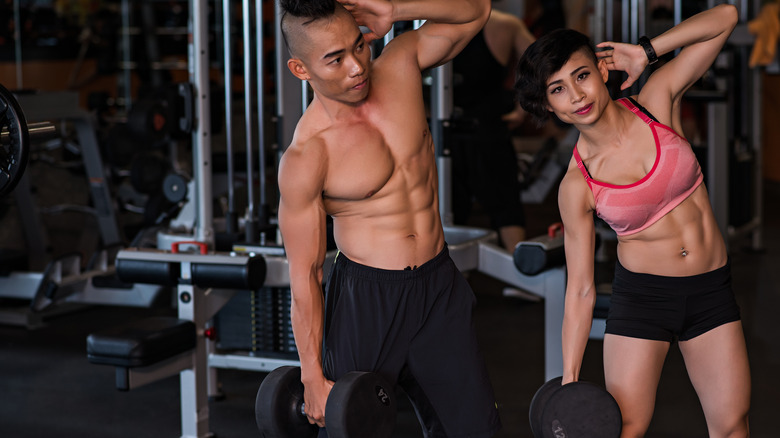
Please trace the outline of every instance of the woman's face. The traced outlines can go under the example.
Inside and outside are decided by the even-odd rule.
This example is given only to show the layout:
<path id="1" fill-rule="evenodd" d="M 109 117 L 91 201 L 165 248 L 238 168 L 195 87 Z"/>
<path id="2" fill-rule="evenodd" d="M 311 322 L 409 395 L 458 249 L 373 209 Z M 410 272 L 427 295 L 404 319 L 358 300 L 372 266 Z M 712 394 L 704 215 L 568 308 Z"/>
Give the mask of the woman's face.
<path id="1" fill-rule="evenodd" d="M 608 77 L 608 71 L 603 61 L 599 61 L 598 65 L 594 64 L 592 57 L 583 50 L 573 53 L 561 69 L 548 78 L 546 92 L 548 110 L 555 113 L 560 120 L 567 123 L 579 125 L 591 124 L 595 122 L 610 99 L 605 83 Z"/>

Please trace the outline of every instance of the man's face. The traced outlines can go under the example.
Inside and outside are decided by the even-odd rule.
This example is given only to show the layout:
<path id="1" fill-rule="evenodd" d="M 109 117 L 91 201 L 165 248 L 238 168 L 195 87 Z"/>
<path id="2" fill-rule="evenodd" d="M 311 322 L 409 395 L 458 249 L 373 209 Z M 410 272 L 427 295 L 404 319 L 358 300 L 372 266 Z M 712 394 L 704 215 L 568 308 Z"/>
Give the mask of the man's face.
<path id="1" fill-rule="evenodd" d="M 371 55 L 370 49 L 352 16 L 346 10 L 340 9 L 329 19 L 322 19 L 301 27 L 306 34 L 303 40 L 306 47 L 302 47 L 300 58 L 303 75 L 295 74 L 302 79 L 307 79 L 313 88 L 324 97 L 347 103 L 358 103 L 365 99 L 368 93 Z"/>

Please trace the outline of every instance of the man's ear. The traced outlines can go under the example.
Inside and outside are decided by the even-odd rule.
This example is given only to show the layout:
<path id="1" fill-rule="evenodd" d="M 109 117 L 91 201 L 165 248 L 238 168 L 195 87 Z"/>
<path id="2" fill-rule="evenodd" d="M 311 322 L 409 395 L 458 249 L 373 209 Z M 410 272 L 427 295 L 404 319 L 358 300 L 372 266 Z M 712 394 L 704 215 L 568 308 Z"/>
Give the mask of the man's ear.
<path id="1" fill-rule="evenodd" d="M 291 58 L 287 60 L 287 65 L 292 74 L 301 80 L 309 80 L 310 76 L 307 71 L 305 66 L 301 60 L 297 58 Z"/>

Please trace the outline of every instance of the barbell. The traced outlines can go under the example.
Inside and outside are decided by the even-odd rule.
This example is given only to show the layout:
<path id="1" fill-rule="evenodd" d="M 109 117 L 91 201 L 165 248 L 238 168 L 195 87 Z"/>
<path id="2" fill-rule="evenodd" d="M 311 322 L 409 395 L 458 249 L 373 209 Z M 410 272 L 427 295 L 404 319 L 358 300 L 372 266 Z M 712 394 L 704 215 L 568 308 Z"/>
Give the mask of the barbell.
<path id="1" fill-rule="evenodd" d="M 26 168 L 29 156 L 30 142 L 31 137 L 37 138 L 43 135 L 49 135 L 55 131 L 54 125 L 49 122 L 28 123 L 18 102 L 12 93 L 0 84 L 0 198 L 12 191 L 21 178 Z"/>

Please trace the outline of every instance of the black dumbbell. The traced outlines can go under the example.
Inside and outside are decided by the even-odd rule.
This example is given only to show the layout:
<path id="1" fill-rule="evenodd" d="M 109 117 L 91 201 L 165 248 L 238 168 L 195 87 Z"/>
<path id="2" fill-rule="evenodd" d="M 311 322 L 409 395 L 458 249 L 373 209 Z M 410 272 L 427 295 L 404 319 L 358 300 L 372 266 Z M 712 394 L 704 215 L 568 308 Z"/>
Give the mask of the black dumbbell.
<path id="1" fill-rule="evenodd" d="M 352 372 L 344 375 L 335 383 L 328 397 L 325 410 L 325 422 L 330 438 L 388 438 L 392 435 L 396 414 L 395 396 L 389 383 L 375 373 L 361 372 Z M 299 367 L 285 366 L 272 371 L 263 381 L 258 391 L 255 408 L 257 424 L 263 438 L 304 438 L 317 437 L 318 427 L 309 423 L 305 414 L 303 396 L 304 388 L 301 382 L 301 371 Z"/>
<path id="2" fill-rule="evenodd" d="M 558 377 L 547 382 L 536 392 L 531 402 L 529 413 L 529 419 L 534 438 L 619 438 L 622 430 L 622 418 L 618 404 L 608 391 L 593 383 L 579 381 L 561 385 L 562 378 Z"/>

